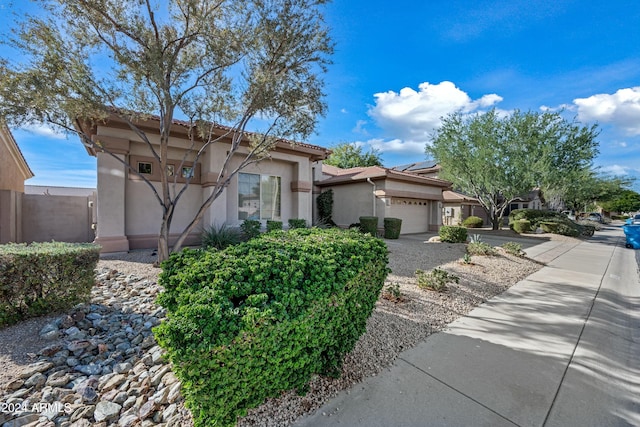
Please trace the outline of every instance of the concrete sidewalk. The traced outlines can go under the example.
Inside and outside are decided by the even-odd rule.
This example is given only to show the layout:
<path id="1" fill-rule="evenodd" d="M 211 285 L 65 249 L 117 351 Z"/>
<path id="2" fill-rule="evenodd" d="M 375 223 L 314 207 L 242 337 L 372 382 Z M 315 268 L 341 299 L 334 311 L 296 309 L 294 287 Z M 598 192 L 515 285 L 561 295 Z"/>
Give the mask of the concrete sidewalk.
<path id="1" fill-rule="evenodd" d="M 611 426 L 640 425 L 640 280 L 634 251 L 625 248 L 621 229 L 611 227 L 589 240 L 576 245 L 547 242 L 527 249 L 529 256 L 548 263 L 545 267 L 453 323 L 444 331 L 428 337 L 424 342 L 401 354 L 392 367 L 340 394 L 314 414 L 299 421 L 298 426 L 515 426 Z"/>

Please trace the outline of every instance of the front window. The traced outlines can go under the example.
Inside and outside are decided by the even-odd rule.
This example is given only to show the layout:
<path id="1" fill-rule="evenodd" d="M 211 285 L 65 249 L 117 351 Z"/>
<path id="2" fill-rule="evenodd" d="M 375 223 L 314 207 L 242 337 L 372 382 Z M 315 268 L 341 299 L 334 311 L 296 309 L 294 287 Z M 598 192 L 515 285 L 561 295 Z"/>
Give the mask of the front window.
<path id="1" fill-rule="evenodd" d="M 279 220 L 281 217 L 281 178 L 276 176 L 263 175 L 243 173 L 239 173 L 238 178 L 238 216 L 240 220 L 250 219 L 255 220 L 265 219 L 272 220 Z"/>

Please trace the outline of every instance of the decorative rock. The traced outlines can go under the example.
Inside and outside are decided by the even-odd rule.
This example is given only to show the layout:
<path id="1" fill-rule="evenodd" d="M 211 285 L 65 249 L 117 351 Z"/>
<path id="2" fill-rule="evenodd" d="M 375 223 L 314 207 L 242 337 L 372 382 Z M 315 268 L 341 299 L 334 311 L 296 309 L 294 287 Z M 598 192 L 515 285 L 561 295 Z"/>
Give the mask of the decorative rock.
<path id="1" fill-rule="evenodd" d="M 86 349 L 87 347 L 91 346 L 91 342 L 87 340 L 77 340 L 79 341 L 74 341 L 70 343 L 67 345 L 67 349 L 72 352 L 76 352 L 77 351 Z"/>
<path id="2" fill-rule="evenodd" d="M 155 412 L 158 407 L 157 403 L 153 400 L 149 400 L 144 404 L 141 407 L 138 413 L 139 417 L 143 420 L 149 417 Z"/>
<path id="3" fill-rule="evenodd" d="M 93 415 L 96 422 L 109 421 L 116 418 L 120 412 L 121 408 L 121 405 L 112 402 L 104 401 L 99 401 L 95 408 L 94 415 Z"/>
<path id="4" fill-rule="evenodd" d="M 174 403 L 175 402 L 181 397 L 180 388 L 181 384 L 178 382 L 179 383 L 174 383 L 170 388 L 170 390 L 167 397 L 167 401 L 170 403 Z"/>
<path id="5" fill-rule="evenodd" d="M 162 416 L 162 421 L 166 422 L 177 413 L 177 406 L 175 403 L 170 405 L 163 411 Z"/>
<path id="6" fill-rule="evenodd" d="M 138 417 L 134 414 L 128 414 L 122 417 L 121 417 L 119 421 L 118 422 L 118 426 L 121 427 L 129 427 L 133 426 L 137 423 L 138 419 Z"/>
<path id="7" fill-rule="evenodd" d="M 47 386 L 56 387 L 62 387 L 70 382 L 72 378 L 71 374 L 64 371 L 58 371 L 48 376 L 46 383 Z"/>
<path id="8" fill-rule="evenodd" d="M 21 378 L 28 378 L 32 376 L 37 373 L 41 373 L 46 371 L 50 369 L 54 366 L 53 363 L 46 361 L 40 361 L 29 365 L 23 370 L 21 374 Z"/>
<path id="9" fill-rule="evenodd" d="M 39 354 L 40 354 L 46 357 L 50 357 L 59 352 L 63 348 L 62 345 L 58 344 L 52 344 L 40 350 Z"/>
<path id="10" fill-rule="evenodd" d="M 96 375 L 101 373 L 102 371 L 102 366 L 92 363 L 88 364 L 90 365 L 78 365 L 74 367 L 75 370 L 85 374 L 88 375 Z"/>
<path id="11" fill-rule="evenodd" d="M 127 362 L 123 363 L 119 363 L 115 365 L 114 364 L 113 371 L 115 373 L 121 374 L 123 373 L 127 373 L 131 371 L 132 369 L 132 364 Z"/>
<path id="12" fill-rule="evenodd" d="M 27 425 L 31 423 L 37 422 L 39 419 L 39 415 L 37 414 L 28 414 L 16 418 L 5 424 L 11 427 L 22 427 Z"/>
<path id="13" fill-rule="evenodd" d="M 105 393 L 116 388 L 121 384 L 125 382 L 127 376 L 120 374 L 109 374 L 101 377 L 100 382 L 98 388 L 102 393 Z"/>
<path id="14" fill-rule="evenodd" d="M 24 382 L 22 379 L 16 379 L 11 381 L 5 385 L 6 390 L 12 391 L 20 388 L 23 386 Z"/>
<path id="15" fill-rule="evenodd" d="M 29 388 L 33 387 L 37 389 L 41 388 L 45 383 L 47 379 L 47 377 L 41 373 L 38 372 L 30 377 L 24 382 L 24 386 Z"/>
<path id="16" fill-rule="evenodd" d="M 91 422 L 86 419 L 81 419 L 72 423 L 69 427 L 91 427 Z"/>
<path id="17" fill-rule="evenodd" d="M 155 387 L 159 385 L 162 379 L 162 377 L 170 371 L 170 366 L 168 365 L 162 365 L 160 369 L 158 369 L 156 373 L 152 375 L 151 380 L 151 385 Z"/>
<path id="18" fill-rule="evenodd" d="M 54 322 L 46 324 L 41 330 L 40 329 L 39 336 L 44 338 L 47 335 L 52 332 L 55 332 L 57 337 L 59 327 L 57 326 L 59 325 Z"/>
<path id="19" fill-rule="evenodd" d="M 75 409 L 72 414 L 70 419 L 71 423 L 84 418 L 89 419 L 94 416 L 95 406 L 91 405 L 89 406 L 81 406 Z"/>

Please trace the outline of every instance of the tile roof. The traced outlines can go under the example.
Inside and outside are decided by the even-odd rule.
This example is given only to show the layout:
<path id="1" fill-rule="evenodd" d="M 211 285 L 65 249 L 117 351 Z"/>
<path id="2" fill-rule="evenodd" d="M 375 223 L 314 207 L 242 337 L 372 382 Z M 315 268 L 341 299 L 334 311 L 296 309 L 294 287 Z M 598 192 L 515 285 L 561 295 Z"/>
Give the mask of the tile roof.
<path id="1" fill-rule="evenodd" d="M 410 182 L 423 183 L 427 185 L 437 186 L 447 188 L 452 184 L 448 181 L 429 177 L 425 177 L 412 173 L 403 172 L 378 166 L 372 166 L 368 167 L 359 167 L 347 169 L 343 169 L 335 175 L 328 179 L 315 183 L 320 186 L 325 186 L 335 184 L 342 184 L 366 180 L 367 178 L 372 179 L 381 179 L 392 178 Z M 324 173 L 324 165 L 323 170 Z"/>

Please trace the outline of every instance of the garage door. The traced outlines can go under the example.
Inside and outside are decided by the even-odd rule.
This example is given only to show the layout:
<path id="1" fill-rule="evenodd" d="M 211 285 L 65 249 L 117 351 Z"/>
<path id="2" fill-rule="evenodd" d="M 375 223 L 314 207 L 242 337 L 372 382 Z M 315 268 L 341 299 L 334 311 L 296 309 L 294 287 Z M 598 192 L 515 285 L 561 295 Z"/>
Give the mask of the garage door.
<path id="1" fill-rule="evenodd" d="M 402 219 L 401 234 L 422 233 L 429 231 L 429 203 L 431 202 L 411 199 L 393 199 L 391 205 L 388 210 L 388 217 L 393 217 Z"/>

